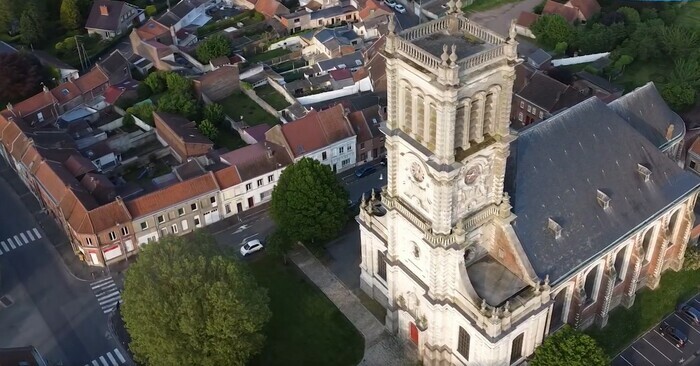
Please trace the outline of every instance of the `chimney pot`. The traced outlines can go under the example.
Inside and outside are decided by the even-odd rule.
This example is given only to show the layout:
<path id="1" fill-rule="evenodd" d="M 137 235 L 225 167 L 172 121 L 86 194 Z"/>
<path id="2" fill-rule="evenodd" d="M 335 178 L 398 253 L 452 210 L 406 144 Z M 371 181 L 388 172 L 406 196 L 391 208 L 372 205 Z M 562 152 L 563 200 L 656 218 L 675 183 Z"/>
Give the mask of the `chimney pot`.
<path id="1" fill-rule="evenodd" d="M 109 10 L 107 6 L 105 5 L 100 5 L 100 14 L 103 16 L 109 16 Z"/>

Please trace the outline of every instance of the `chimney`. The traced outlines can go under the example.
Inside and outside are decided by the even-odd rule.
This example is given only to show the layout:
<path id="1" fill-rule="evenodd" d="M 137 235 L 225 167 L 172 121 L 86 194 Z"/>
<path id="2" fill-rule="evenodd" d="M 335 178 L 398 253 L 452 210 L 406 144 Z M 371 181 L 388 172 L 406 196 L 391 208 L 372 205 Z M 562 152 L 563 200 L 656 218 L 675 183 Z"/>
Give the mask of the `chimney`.
<path id="1" fill-rule="evenodd" d="M 109 16 L 109 11 L 107 5 L 100 5 L 100 14 L 103 16 Z"/>
<path id="2" fill-rule="evenodd" d="M 562 227 L 554 219 L 550 217 L 548 220 L 548 228 L 552 233 L 554 235 L 555 239 L 559 239 L 561 236 Z"/>
<path id="3" fill-rule="evenodd" d="M 42 88 L 44 93 L 48 93 L 49 91 L 48 87 L 42 83 L 42 87 L 44 88 Z"/>
<path id="4" fill-rule="evenodd" d="M 173 26 L 171 26 L 170 29 L 170 31 L 172 39 L 173 45 L 177 46 L 178 44 L 178 39 L 175 30 Z"/>
<path id="5" fill-rule="evenodd" d="M 644 182 L 648 182 L 650 178 L 651 172 L 651 170 L 645 166 L 641 164 L 638 164 L 637 166 L 637 170 Z"/>
<path id="6" fill-rule="evenodd" d="M 12 112 L 13 111 L 13 107 L 11 103 L 7 103 L 6 107 L 8 111 Z"/>
<path id="7" fill-rule="evenodd" d="M 674 129 L 674 125 L 670 124 L 667 128 L 666 133 L 666 138 L 667 140 L 671 140 L 673 136 Z"/>
<path id="8" fill-rule="evenodd" d="M 598 203 L 603 209 L 607 209 L 609 208 L 610 200 L 609 196 L 600 190 L 597 190 L 597 199 Z"/>

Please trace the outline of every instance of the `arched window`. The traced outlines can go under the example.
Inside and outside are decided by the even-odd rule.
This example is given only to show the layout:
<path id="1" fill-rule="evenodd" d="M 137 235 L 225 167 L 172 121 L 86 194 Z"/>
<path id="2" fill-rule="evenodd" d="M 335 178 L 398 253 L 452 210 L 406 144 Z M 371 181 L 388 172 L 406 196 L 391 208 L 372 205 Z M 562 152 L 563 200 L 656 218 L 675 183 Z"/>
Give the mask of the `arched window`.
<path id="1" fill-rule="evenodd" d="M 617 274 L 617 281 L 623 281 L 625 274 L 626 270 L 625 265 L 625 260 L 628 247 L 625 247 L 618 251 L 615 258 L 614 267 Z"/>
<path id="2" fill-rule="evenodd" d="M 411 88 L 407 85 L 404 89 L 403 111 L 404 115 L 403 122 L 403 128 L 406 133 L 410 135 L 412 131 L 413 118 L 412 109 L 413 97 Z"/>
<path id="3" fill-rule="evenodd" d="M 554 301 L 554 305 L 552 311 L 550 331 L 556 330 L 559 326 L 563 325 L 566 321 L 564 317 L 565 309 L 567 294 L 569 288 L 567 287 L 559 292 L 556 296 Z"/>
<path id="4" fill-rule="evenodd" d="M 590 273 L 587 274 L 584 286 L 584 290 L 586 295 L 586 303 L 589 304 L 595 302 L 596 298 L 596 291 L 599 274 L 599 265 L 588 272 Z"/>
<path id="5" fill-rule="evenodd" d="M 644 258 L 644 264 L 648 263 L 650 261 L 651 257 L 651 246 L 653 234 L 653 228 L 649 228 L 651 229 L 648 229 L 643 238 L 642 243 L 642 254 Z"/>
<path id="6" fill-rule="evenodd" d="M 672 235 L 674 234 L 676 227 L 677 226 L 679 217 L 680 217 L 681 209 L 677 209 L 674 213 L 669 221 L 668 227 L 667 231 L 668 229 L 669 238 L 673 239 Z"/>

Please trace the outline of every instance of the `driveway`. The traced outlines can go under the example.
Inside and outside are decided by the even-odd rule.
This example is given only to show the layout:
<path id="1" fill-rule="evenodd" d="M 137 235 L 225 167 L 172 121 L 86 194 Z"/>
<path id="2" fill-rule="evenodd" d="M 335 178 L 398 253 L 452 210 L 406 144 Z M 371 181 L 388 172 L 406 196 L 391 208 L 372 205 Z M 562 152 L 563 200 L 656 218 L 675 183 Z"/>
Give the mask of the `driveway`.
<path id="1" fill-rule="evenodd" d="M 508 36 L 508 31 L 512 20 L 517 18 L 522 11 L 530 11 L 543 0 L 524 0 L 522 1 L 506 4 L 493 9 L 469 14 L 468 18 L 504 36 Z"/>
<path id="2" fill-rule="evenodd" d="M 660 324 L 668 324 L 682 331 L 688 338 L 688 343 L 682 348 L 677 347 L 665 337 L 658 332 L 659 324 L 639 338 L 632 344 L 620 353 L 612 362 L 612 366 L 651 366 L 684 365 L 696 365 L 700 364 L 700 360 L 695 359 L 695 354 L 700 352 L 700 326 L 691 324 L 687 319 L 675 313 L 669 315 L 660 322 Z M 700 294 L 695 297 L 688 302 L 688 303 L 700 309 Z"/>

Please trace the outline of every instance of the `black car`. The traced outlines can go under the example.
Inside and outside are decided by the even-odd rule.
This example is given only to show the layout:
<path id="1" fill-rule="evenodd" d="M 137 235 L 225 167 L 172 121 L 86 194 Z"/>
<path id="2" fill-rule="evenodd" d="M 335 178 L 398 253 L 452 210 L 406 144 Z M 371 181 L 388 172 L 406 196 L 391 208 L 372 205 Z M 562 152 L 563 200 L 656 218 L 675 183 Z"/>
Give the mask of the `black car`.
<path id="1" fill-rule="evenodd" d="M 695 325 L 700 325 L 700 310 L 694 307 L 687 304 L 683 304 L 677 309 L 677 313 L 681 316 Z"/>
<path id="2" fill-rule="evenodd" d="M 357 178 L 361 178 L 366 176 L 376 171 L 376 169 L 372 166 L 366 165 L 359 168 L 355 171 L 355 175 Z"/>
<path id="3" fill-rule="evenodd" d="M 666 324 L 662 324 L 657 331 L 673 343 L 676 347 L 681 348 L 687 343 L 688 339 L 686 335 L 682 332 L 676 328 Z"/>

